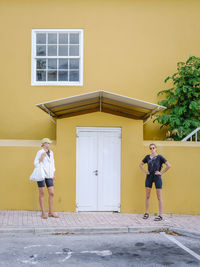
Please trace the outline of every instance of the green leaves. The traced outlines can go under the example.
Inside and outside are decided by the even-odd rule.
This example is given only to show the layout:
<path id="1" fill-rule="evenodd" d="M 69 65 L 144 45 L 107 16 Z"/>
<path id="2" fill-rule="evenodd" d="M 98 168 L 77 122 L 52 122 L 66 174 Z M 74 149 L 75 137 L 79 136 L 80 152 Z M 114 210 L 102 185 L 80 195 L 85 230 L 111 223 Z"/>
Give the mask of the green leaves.
<path id="1" fill-rule="evenodd" d="M 164 80 L 165 83 L 170 79 L 172 78 L 169 76 Z"/>
<path id="2" fill-rule="evenodd" d="M 195 111 L 200 109 L 200 101 L 199 100 L 197 101 L 192 101 L 189 106 L 190 109 Z"/>
<path id="3" fill-rule="evenodd" d="M 200 126 L 200 58 L 192 56 L 185 62 L 177 62 L 177 72 L 172 75 L 167 77 L 164 81 L 166 84 L 170 79 L 173 83 L 173 88 L 165 90 L 158 92 L 158 96 L 166 97 L 159 101 L 160 104 L 168 108 L 159 115 L 156 115 L 154 122 L 156 121 L 161 124 L 161 128 L 165 126 L 169 127 L 168 137 L 173 138 L 173 140 L 180 140 L 191 132 L 195 129 Z"/>

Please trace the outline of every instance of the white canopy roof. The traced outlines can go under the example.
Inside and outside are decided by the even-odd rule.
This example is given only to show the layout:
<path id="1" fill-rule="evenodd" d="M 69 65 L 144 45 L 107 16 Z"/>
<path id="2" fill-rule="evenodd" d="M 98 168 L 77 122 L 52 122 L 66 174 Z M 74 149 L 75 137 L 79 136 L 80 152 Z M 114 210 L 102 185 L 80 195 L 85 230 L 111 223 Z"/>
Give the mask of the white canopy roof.
<path id="1" fill-rule="evenodd" d="M 52 101 L 39 104 L 35 105 L 53 117 L 57 118 L 61 118 L 73 116 L 97 111 L 104 112 L 135 119 L 139 119 L 143 120 L 152 115 L 166 108 L 165 107 L 136 99 L 104 91 L 94 91 L 96 92 L 87 93 L 83 94 Z"/>

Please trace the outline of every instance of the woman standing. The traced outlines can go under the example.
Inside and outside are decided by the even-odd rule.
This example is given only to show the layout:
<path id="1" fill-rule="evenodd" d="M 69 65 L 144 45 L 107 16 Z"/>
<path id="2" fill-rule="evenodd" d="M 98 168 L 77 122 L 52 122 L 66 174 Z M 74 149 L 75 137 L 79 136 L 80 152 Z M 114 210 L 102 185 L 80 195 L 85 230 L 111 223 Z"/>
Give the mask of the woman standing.
<path id="1" fill-rule="evenodd" d="M 146 155 L 142 162 L 140 163 L 140 167 L 143 172 L 147 175 L 146 178 L 145 184 L 146 190 L 146 194 L 145 209 L 146 207 L 145 213 L 143 217 L 143 219 L 148 219 L 149 217 L 149 202 L 152 185 L 154 183 L 155 183 L 156 191 L 159 204 L 159 215 L 153 220 L 157 221 L 161 221 L 163 219 L 162 214 L 163 210 L 162 191 L 162 182 L 161 175 L 165 173 L 171 166 L 167 160 L 161 155 L 158 155 L 156 151 L 157 148 L 155 144 L 150 144 L 149 147 L 150 151 L 150 155 Z M 148 171 L 143 168 L 143 166 L 146 162 L 148 165 Z M 166 168 L 161 171 L 163 163 L 164 165 L 165 163 L 166 167 Z"/>
<path id="2" fill-rule="evenodd" d="M 37 152 L 34 163 L 35 167 L 37 167 L 41 162 L 45 174 L 45 178 L 43 181 L 39 181 L 37 182 L 39 191 L 39 201 L 42 213 L 42 217 L 43 219 L 47 219 L 47 217 L 45 213 L 44 202 L 44 197 L 45 183 L 46 185 L 48 190 L 49 198 L 49 212 L 48 216 L 50 217 L 57 218 L 59 217 L 53 213 L 53 208 L 54 188 L 53 181 L 55 178 L 55 170 L 54 157 L 53 153 L 50 149 L 51 140 L 47 138 L 43 138 L 41 142 L 42 149 Z"/>

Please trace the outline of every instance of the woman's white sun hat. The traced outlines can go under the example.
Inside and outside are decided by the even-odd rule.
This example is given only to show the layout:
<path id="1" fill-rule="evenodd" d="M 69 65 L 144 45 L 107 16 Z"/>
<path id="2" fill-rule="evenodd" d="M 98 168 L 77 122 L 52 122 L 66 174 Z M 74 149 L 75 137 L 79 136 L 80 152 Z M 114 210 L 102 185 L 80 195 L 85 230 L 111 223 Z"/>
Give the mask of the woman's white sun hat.
<path id="1" fill-rule="evenodd" d="M 51 144 L 53 142 L 48 138 L 43 138 L 41 141 L 42 146 L 44 143 L 48 143 Z"/>

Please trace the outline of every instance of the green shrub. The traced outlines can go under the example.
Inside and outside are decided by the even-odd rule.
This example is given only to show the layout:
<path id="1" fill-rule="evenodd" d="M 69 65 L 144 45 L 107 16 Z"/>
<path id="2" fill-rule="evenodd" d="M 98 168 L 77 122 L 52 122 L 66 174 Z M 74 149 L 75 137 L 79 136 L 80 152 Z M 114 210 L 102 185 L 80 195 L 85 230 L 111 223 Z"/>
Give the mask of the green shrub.
<path id="1" fill-rule="evenodd" d="M 200 127 L 200 58 L 193 56 L 192 55 L 185 63 L 180 61 L 177 65 L 177 72 L 170 76 L 165 79 L 165 83 L 170 80 L 172 80 L 173 86 L 172 88 L 167 90 L 163 90 L 158 93 L 158 97 L 160 94 L 166 97 L 162 100 L 157 103 L 166 107 L 167 109 L 160 114 L 156 116 L 155 122 L 156 121 L 161 124 L 161 128 L 165 126 L 169 129 L 165 137 L 170 140 L 180 140 L 186 136 L 198 127 Z M 200 140 L 200 135 L 198 135 L 198 139 Z"/>

